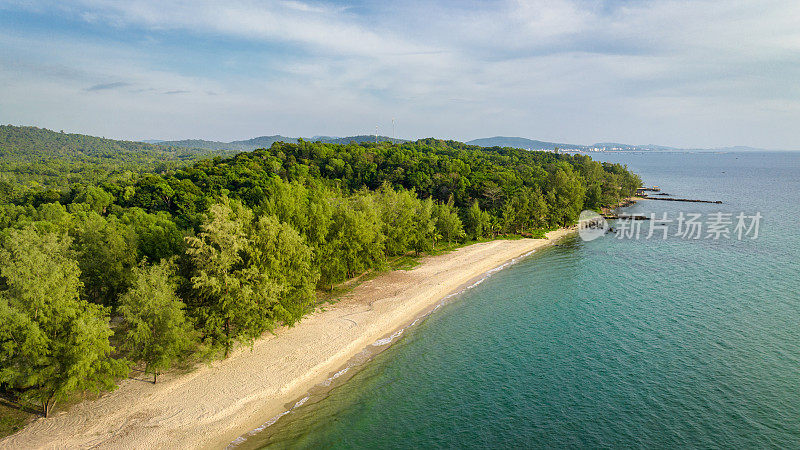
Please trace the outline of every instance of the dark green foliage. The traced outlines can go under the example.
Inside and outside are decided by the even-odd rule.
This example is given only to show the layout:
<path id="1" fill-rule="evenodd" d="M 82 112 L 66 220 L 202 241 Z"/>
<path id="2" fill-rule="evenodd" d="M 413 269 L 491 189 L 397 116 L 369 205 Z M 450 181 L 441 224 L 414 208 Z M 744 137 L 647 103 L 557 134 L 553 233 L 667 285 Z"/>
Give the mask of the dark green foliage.
<path id="1" fill-rule="evenodd" d="M 416 215 L 416 206 L 419 201 L 411 191 L 396 191 L 387 183 L 382 186 L 377 193 L 376 199 L 380 212 L 380 219 L 383 225 L 381 230 L 385 236 L 385 250 L 388 255 L 403 255 L 411 249 L 414 236 L 412 235 L 415 225 Z"/>
<path id="2" fill-rule="evenodd" d="M 486 212 L 481 210 L 476 200 L 469 209 L 465 211 L 463 220 L 465 231 L 468 237 L 473 240 L 477 240 L 489 235 L 491 232 L 491 216 Z"/>
<path id="3" fill-rule="evenodd" d="M 278 290 L 275 295 L 278 303 L 273 306 L 275 322 L 291 325 L 298 321 L 313 306 L 316 299 L 315 290 L 319 277 L 319 269 L 314 265 L 312 248 L 308 246 L 303 237 L 288 223 L 279 221 L 275 216 L 265 215 L 258 219 L 251 237 L 253 251 L 251 259 L 252 264 L 276 286 Z"/>
<path id="4" fill-rule="evenodd" d="M 563 226 L 571 224 L 575 222 L 584 206 L 584 196 L 586 192 L 584 182 L 579 175 L 569 164 L 562 163 L 557 165 L 554 171 L 549 175 L 547 183 L 547 200 L 551 226 Z"/>
<path id="5" fill-rule="evenodd" d="M 360 274 L 369 269 L 384 267 L 385 261 L 385 237 L 381 230 L 382 226 L 372 196 L 361 194 L 348 198 L 331 199 L 333 204 L 331 222 L 325 241 L 318 249 L 322 283 L 328 286 Z"/>
<path id="6" fill-rule="evenodd" d="M 255 220 L 252 211 L 237 201 L 225 198 L 219 203 L 212 205 L 198 235 L 187 239 L 189 246 L 188 251 L 194 270 L 191 282 L 197 301 L 196 306 L 204 334 L 211 343 L 222 346 L 227 354 L 236 340 L 248 343 L 279 323 L 291 325 L 306 313 L 315 299 L 314 289 L 320 273 L 312 264 L 312 252 L 300 234 L 288 224 L 279 222 L 275 216 L 264 215 Z"/>
<path id="7" fill-rule="evenodd" d="M 126 362 L 112 358 L 108 313 L 122 317 L 123 356 L 142 362 L 155 377 L 202 342 L 227 354 L 237 343 L 248 343 L 277 326 L 294 324 L 316 305 L 316 289 L 332 289 L 335 284 L 417 254 L 434 250 L 439 242 L 453 243 L 493 237 L 503 233 L 541 235 L 542 229 L 573 224 L 581 210 L 608 207 L 633 194 L 641 180 L 621 165 L 594 162 L 587 157 L 505 148 L 484 148 L 434 139 L 397 143 L 332 144 L 317 142 L 275 143 L 268 149 L 187 163 L 199 153 L 177 148 L 64 134 L 34 128 L 0 127 L 0 374 L 0 388 L 13 390 L 49 411 L 55 401 L 77 391 L 112 387 L 114 378 L 126 372 Z"/>
<path id="8" fill-rule="evenodd" d="M 114 216 L 104 217 L 92 211 L 85 214 L 81 213 L 76 215 L 71 233 L 75 238 L 73 246 L 77 255 L 84 289 L 83 296 L 89 301 L 107 306 L 116 307 L 118 297 L 130 286 L 132 270 L 137 261 L 136 237 L 131 229 Z"/>
<path id="9" fill-rule="evenodd" d="M 410 244 L 415 253 L 426 252 L 433 249 L 437 240 L 441 237 L 436 228 L 436 218 L 434 215 L 434 204 L 431 198 L 416 201 L 414 207 L 414 219 L 410 234 Z"/>
<path id="10" fill-rule="evenodd" d="M 187 233 L 179 228 L 168 213 L 162 212 L 151 214 L 139 208 L 129 208 L 120 216 L 120 222 L 129 228 L 129 233 L 135 238 L 137 250 L 137 261 L 145 258 L 150 261 L 158 261 L 162 259 L 182 254 L 186 247 L 184 239 Z"/>
<path id="11" fill-rule="evenodd" d="M 196 307 L 204 333 L 211 342 L 224 347 L 226 355 L 237 340 L 250 341 L 269 328 L 274 321 L 267 308 L 276 300 L 269 295 L 275 293 L 276 289 L 250 262 L 252 247 L 249 237 L 249 230 L 253 219 L 252 212 L 237 201 L 230 202 L 226 197 L 221 203 L 212 205 L 198 235 L 187 239 L 189 246 L 187 251 L 195 268 L 191 281 L 196 297 Z"/>
<path id="12" fill-rule="evenodd" d="M 148 176 L 134 185 L 132 194 L 119 203 L 124 206 L 137 206 L 149 211 L 169 211 L 182 226 L 198 226 L 200 215 L 210 203 L 208 199 L 225 195 L 239 198 L 252 208 L 269 200 L 277 178 L 307 185 L 322 182 L 349 193 L 361 189 L 378 190 L 385 183 L 395 189 L 413 190 L 418 198 L 430 198 L 439 204 L 452 200 L 453 206 L 465 211 L 477 200 L 481 209 L 500 220 L 505 203 L 516 200 L 518 205 L 531 204 L 528 214 L 517 214 L 515 226 L 525 228 L 568 223 L 582 207 L 597 209 L 617 203 L 620 199 L 633 194 L 640 180 L 621 166 L 597 163 L 586 157 L 504 148 L 485 149 L 456 142 L 427 139 L 403 144 L 360 144 L 338 145 L 300 141 L 296 144 L 276 143 L 270 148 L 239 154 L 229 159 L 206 160 L 167 176 Z M 391 254 L 395 251 L 393 239 L 387 235 Z M 546 212 L 541 209 L 540 195 L 547 202 Z"/>
<path id="13" fill-rule="evenodd" d="M 106 180 L 111 176 L 116 179 L 126 179 L 136 172 L 164 171 L 174 169 L 200 157 L 218 153 L 212 150 L 148 144 L 142 142 L 122 141 L 84 135 L 58 132 L 40 128 L 0 125 L 0 180 L 8 180 L 12 190 L 19 192 L 25 188 L 42 186 L 62 188 L 76 183 L 80 184 L 88 182 L 98 183 Z M 10 188 L 0 186 L 0 197 Z"/>

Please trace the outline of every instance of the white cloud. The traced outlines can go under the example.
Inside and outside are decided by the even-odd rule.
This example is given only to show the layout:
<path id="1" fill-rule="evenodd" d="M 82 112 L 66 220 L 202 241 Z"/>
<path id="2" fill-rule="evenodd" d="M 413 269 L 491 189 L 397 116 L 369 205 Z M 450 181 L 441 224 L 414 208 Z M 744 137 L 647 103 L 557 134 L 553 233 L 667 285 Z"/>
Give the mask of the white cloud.
<path id="1" fill-rule="evenodd" d="M 66 122 L 76 129 L 126 137 L 199 137 L 233 139 L 259 134 L 348 134 L 373 130 L 374 125 L 398 117 L 398 132 L 407 137 L 438 136 L 466 139 L 486 135 L 509 134 L 564 141 L 589 142 L 602 139 L 690 146 L 744 144 L 793 148 L 800 134 L 787 124 L 800 119 L 800 63 L 795 56 L 800 47 L 800 3 L 784 0 L 681 1 L 671 0 L 616 4 L 591 0 L 520 0 L 475 4 L 434 4 L 426 2 L 367 3 L 356 10 L 319 2 L 282 1 L 176 2 L 83 0 L 66 4 L 46 2 L 6 3 L 6 8 L 29 8 L 38 13 L 59 7 L 65 15 L 99 28 L 113 26 L 120 35 L 137 35 L 144 44 L 65 35 L 59 37 L 0 31 L 2 94 L 4 103 L 17 105 L 13 113 L 4 112 L 1 121 L 40 119 L 59 129 Z M 177 62 L 203 55 L 202 43 L 219 41 L 231 51 L 218 60 L 192 66 Z M 120 118 L 112 123 L 103 122 L 109 116 Z M 170 41 L 178 34 L 184 42 Z"/>
<path id="2" fill-rule="evenodd" d="M 317 51 L 333 51 L 344 54 L 363 55 L 374 55 L 421 52 L 427 49 L 361 26 L 341 8 L 318 6 L 296 1 L 273 1 L 261 2 L 242 0 L 216 2 L 207 0 L 167 2 L 153 1 L 84 0 L 77 3 L 89 9 L 83 16 L 94 22 L 101 20 L 122 25 L 134 25 L 150 27 L 157 30 L 183 30 L 195 33 L 218 33 L 242 38 L 296 43 Z"/>

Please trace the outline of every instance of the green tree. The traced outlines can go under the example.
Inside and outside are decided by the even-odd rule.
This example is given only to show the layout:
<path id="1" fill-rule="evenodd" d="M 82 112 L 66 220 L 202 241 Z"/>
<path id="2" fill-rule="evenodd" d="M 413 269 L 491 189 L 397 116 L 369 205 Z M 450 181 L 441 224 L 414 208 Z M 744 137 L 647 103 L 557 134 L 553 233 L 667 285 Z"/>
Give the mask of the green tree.
<path id="1" fill-rule="evenodd" d="M 248 237 L 248 228 L 251 224 L 253 216 L 251 211 L 238 202 L 223 198 L 221 202 L 212 205 L 198 235 L 187 239 L 188 247 L 187 252 L 195 268 L 195 273 L 191 280 L 195 293 L 200 301 L 198 312 L 203 323 L 203 331 L 213 344 L 223 345 L 226 356 L 237 340 L 251 340 L 260 334 L 265 328 L 260 313 L 254 300 L 255 290 L 251 283 L 259 274 L 253 272 L 247 264 L 246 257 L 250 244 Z"/>
<path id="2" fill-rule="evenodd" d="M 603 185 L 605 173 L 601 164 L 592 160 L 587 156 L 579 156 L 578 163 L 576 167 L 579 172 L 585 187 L 585 194 L 584 207 L 590 209 L 599 209 L 603 204 Z"/>
<path id="3" fill-rule="evenodd" d="M 150 261 L 157 261 L 184 253 L 186 246 L 185 238 L 191 231 L 180 229 L 169 214 L 162 211 L 155 213 L 148 213 L 136 206 L 125 211 L 120 218 L 121 223 L 128 227 L 134 237 L 138 251 L 137 259 L 146 258 Z"/>
<path id="4" fill-rule="evenodd" d="M 39 206 L 34 214 L 34 218 L 40 225 L 39 229 L 47 228 L 52 231 L 58 233 L 65 233 L 73 223 L 73 215 L 67 212 L 67 208 L 59 203 L 47 203 Z"/>
<path id="5" fill-rule="evenodd" d="M 386 255 L 401 255 L 413 248 L 414 244 L 417 215 L 417 199 L 413 194 L 406 190 L 395 191 L 388 183 L 384 183 L 376 193 L 374 198 L 379 210 L 380 217 L 382 224 L 382 232 L 385 237 Z"/>
<path id="6" fill-rule="evenodd" d="M 431 198 L 423 200 L 416 199 L 413 203 L 414 207 L 413 211 L 414 215 L 414 220 L 410 235 L 410 245 L 416 254 L 433 249 L 437 240 L 441 237 L 437 232 L 436 227 L 436 219 L 433 214 L 434 212 L 434 204 Z"/>
<path id="7" fill-rule="evenodd" d="M 137 260 L 136 237 L 126 225 L 122 224 L 114 215 L 107 218 L 101 216 L 93 210 L 77 219 L 73 232 L 75 239 L 73 246 L 76 252 L 81 273 L 81 280 L 84 286 L 84 297 L 93 302 L 107 306 L 116 307 L 119 296 L 127 290 L 130 285 L 132 270 Z"/>
<path id="8" fill-rule="evenodd" d="M 551 223 L 552 225 L 565 226 L 573 224 L 577 219 L 583 207 L 583 203 L 585 192 L 585 187 L 578 173 L 574 171 L 570 165 L 565 163 L 559 165 L 551 175 L 548 182 L 549 186 L 548 197 L 547 195 Z"/>
<path id="9" fill-rule="evenodd" d="M 113 195 L 109 193 L 97 186 L 89 185 L 78 194 L 73 202 L 87 204 L 90 210 L 94 211 L 100 214 L 104 214 L 107 212 L 107 208 L 113 203 L 114 199 Z"/>
<path id="10" fill-rule="evenodd" d="M 159 263 L 148 267 L 142 266 L 133 269 L 133 286 L 121 297 L 119 311 L 123 320 L 124 328 L 122 348 L 129 352 L 128 357 L 134 361 L 145 363 L 145 373 L 153 373 L 153 384 L 157 382 L 158 375 L 171 367 L 174 362 L 186 354 L 194 346 L 194 331 L 185 314 L 185 306 L 175 293 L 175 285 L 170 279 L 173 271 L 169 262 L 163 260 Z"/>
<path id="11" fill-rule="evenodd" d="M 477 240 L 487 235 L 491 232 L 491 224 L 490 215 L 486 212 L 481 210 L 477 201 L 474 201 L 468 210 L 465 212 L 464 225 L 465 230 L 470 239 Z"/>
<path id="12" fill-rule="evenodd" d="M 313 252 L 299 233 L 287 223 L 278 221 L 275 216 L 261 216 L 258 221 L 252 237 L 252 255 L 250 259 L 260 274 L 269 280 L 259 284 L 275 287 L 275 293 L 265 292 L 262 301 L 271 305 L 268 312 L 272 321 L 292 325 L 306 313 L 316 300 L 315 288 L 319 277 L 319 270 L 313 263 Z"/>
<path id="13" fill-rule="evenodd" d="M 462 223 L 457 213 L 452 207 L 447 204 L 437 204 L 434 209 L 434 213 L 436 232 L 441 238 L 449 244 L 453 242 L 461 240 L 465 235 Z"/>
<path id="14" fill-rule="evenodd" d="M 536 228 L 541 228 L 547 226 L 547 219 L 549 212 L 548 203 L 540 191 L 536 188 L 529 196 L 528 208 L 531 225 Z"/>
<path id="15" fill-rule="evenodd" d="M 518 231 L 518 216 L 519 210 L 515 206 L 516 201 L 511 201 L 507 202 L 503 205 L 502 212 L 501 220 L 500 220 L 502 232 L 507 233 L 512 233 Z"/>
<path id="16" fill-rule="evenodd" d="M 321 281 L 328 286 L 359 274 L 369 269 L 379 268 L 385 266 L 385 237 L 381 230 L 382 224 L 372 197 L 368 195 L 357 195 L 351 198 L 337 199 L 333 208 L 333 213 L 328 235 L 323 246 L 318 249 L 320 256 Z"/>
<path id="17" fill-rule="evenodd" d="M 22 398 L 40 404 L 44 415 L 48 416 L 56 402 L 65 399 L 73 392 L 87 390 L 113 389 L 117 378 L 127 375 L 128 367 L 126 361 L 114 359 L 110 356 L 114 350 L 108 341 L 111 334 L 106 308 L 81 300 L 78 293 L 81 286 L 78 265 L 70 255 L 70 238 L 50 233 L 41 235 L 32 227 L 11 231 L 0 250 L 0 271 L 5 287 L 0 298 L 0 350 L 0 383 L 23 391 Z"/>

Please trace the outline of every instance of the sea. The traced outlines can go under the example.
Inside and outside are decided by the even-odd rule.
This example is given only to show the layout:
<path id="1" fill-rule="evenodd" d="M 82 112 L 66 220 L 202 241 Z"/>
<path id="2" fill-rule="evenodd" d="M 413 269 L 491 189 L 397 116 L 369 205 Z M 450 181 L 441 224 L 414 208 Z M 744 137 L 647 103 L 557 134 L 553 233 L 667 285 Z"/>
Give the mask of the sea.
<path id="1" fill-rule="evenodd" d="M 353 372 L 348 379 L 237 443 L 245 448 L 800 448 L 800 152 L 698 153 L 602 153 L 593 158 L 625 164 L 670 197 L 712 200 L 722 204 L 643 200 L 624 211 L 658 220 L 609 222 L 613 230 L 586 241 L 575 235 L 488 275 L 483 282 L 455 296 Z"/>

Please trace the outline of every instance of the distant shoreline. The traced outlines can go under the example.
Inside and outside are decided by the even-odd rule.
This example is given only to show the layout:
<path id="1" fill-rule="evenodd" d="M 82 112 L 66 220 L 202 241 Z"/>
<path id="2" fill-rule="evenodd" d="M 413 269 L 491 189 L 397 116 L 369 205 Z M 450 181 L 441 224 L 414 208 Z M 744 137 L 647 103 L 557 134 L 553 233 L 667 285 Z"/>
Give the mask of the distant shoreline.
<path id="1" fill-rule="evenodd" d="M 548 239 L 500 240 L 474 244 L 443 255 L 426 257 L 418 267 L 410 271 L 393 271 L 361 285 L 338 302 L 308 316 L 293 328 L 284 328 L 257 341 L 251 349 L 245 347 L 238 350 L 228 359 L 199 367 L 191 373 L 167 375 L 156 385 L 133 379 L 125 380 L 117 391 L 106 394 L 94 401 L 86 401 L 48 419 L 36 419 L 19 432 L 0 441 L 0 447 L 27 448 L 56 447 L 204 447 L 221 448 L 287 410 L 310 390 L 341 370 L 349 360 L 370 346 L 390 343 L 381 340 L 391 336 L 434 307 L 450 294 L 459 291 L 467 284 L 514 259 L 546 246 L 576 230 L 571 228 L 549 232 Z"/>

